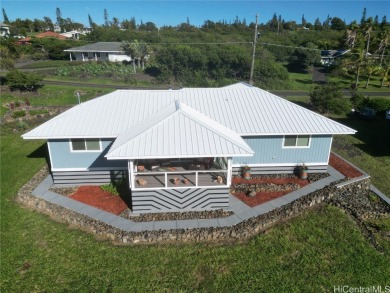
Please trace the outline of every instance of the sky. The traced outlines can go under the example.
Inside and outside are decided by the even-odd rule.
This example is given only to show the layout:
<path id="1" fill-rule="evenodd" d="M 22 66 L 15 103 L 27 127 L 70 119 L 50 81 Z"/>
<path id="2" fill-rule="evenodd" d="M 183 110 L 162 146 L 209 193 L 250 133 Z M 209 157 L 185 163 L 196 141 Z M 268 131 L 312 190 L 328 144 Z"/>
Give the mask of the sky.
<path id="1" fill-rule="evenodd" d="M 174 26 L 189 20 L 192 25 L 199 26 L 203 24 L 205 20 L 219 21 L 220 20 L 233 21 L 237 16 L 241 21 L 245 18 L 247 23 L 255 22 L 255 15 L 259 14 L 259 23 L 266 23 L 275 13 L 286 21 L 295 20 L 300 25 L 303 14 L 307 21 L 313 23 L 317 17 L 323 22 L 328 16 L 332 17 L 336 16 L 349 23 L 354 20 L 360 21 L 363 9 L 367 8 L 367 17 L 379 15 L 379 22 L 385 14 L 389 22 L 389 15 L 390 9 L 390 1 L 386 0 L 378 1 L 335 1 L 331 0 L 323 1 L 318 0 L 304 1 L 280 1 L 276 0 L 272 1 L 225 1 L 220 0 L 210 1 L 201 0 L 195 1 L 149 1 L 97 0 L 93 1 L 81 0 L 61 0 L 57 1 L 49 0 L 1 0 L 0 5 L 5 10 L 9 20 L 14 20 L 18 18 L 41 19 L 45 16 L 50 17 L 55 23 L 56 17 L 56 7 L 60 8 L 63 18 L 70 18 L 74 21 L 82 23 L 88 26 L 88 13 L 96 24 L 104 23 L 104 9 L 107 9 L 109 20 L 116 16 L 119 20 L 135 18 L 137 23 L 151 21 L 159 27 L 166 25 Z M 2 13 L 0 17 L 3 21 Z"/>

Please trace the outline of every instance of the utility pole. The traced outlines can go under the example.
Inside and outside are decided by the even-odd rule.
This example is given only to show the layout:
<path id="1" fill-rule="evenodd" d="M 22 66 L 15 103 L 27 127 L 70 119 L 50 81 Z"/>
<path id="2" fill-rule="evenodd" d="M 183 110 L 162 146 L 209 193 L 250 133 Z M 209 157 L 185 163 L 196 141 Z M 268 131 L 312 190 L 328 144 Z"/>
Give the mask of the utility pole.
<path id="1" fill-rule="evenodd" d="M 258 17 L 258 14 L 256 14 L 255 30 L 254 41 L 252 44 L 253 46 L 252 57 L 252 61 L 250 75 L 249 84 L 252 85 L 253 85 L 253 76 L 254 68 L 255 58 L 255 54 L 257 39 L 258 36 L 257 35 Z"/>

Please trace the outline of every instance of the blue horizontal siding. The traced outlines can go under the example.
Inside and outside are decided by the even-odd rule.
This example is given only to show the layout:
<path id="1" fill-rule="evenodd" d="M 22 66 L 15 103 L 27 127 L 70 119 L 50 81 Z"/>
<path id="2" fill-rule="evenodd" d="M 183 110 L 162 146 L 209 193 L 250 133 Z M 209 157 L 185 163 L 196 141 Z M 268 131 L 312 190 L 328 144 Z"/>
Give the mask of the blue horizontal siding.
<path id="1" fill-rule="evenodd" d="M 303 162 L 306 163 L 328 163 L 328 156 L 329 154 L 332 136 L 328 135 L 321 135 L 317 136 L 312 136 L 310 146 L 309 148 L 283 148 L 283 136 L 269 136 L 247 137 L 243 137 L 247 144 L 254 150 L 255 154 L 251 157 L 237 157 L 233 158 L 233 164 L 299 164 Z"/>
<path id="2" fill-rule="evenodd" d="M 127 160 L 118 161 L 120 160 L 108 160 L 104 157 L 112 144 L 113 140 L 107 139 L 101 139 L 102 148 L 102 152 L 71 152 L 70 148 L 70 144 L 68 139 L 61 139 L 59 140 L 49 140 L 48 143 L 50 149 L 51 159 L 52 168 L 97 168 L 104 168 L 108 170 L 111 168 L 127 168 Z"/>

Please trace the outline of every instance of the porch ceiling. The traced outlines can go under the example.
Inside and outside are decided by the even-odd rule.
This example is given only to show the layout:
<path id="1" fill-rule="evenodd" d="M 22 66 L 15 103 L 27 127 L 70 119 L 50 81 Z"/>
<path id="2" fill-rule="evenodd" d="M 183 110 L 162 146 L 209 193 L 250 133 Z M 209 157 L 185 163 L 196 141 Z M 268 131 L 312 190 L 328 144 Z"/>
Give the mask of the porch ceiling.
<path id="1" fill-rule="evenodd" d="M 109 159 L 138 159 L 163 158 L 215 157 L 244 156 L 252 156 L 254 152 L 237 133 L 204 115 L 190 107 L 178 101 L 177 101 L 158 113 L 119 135 L 106 156 Z"/>

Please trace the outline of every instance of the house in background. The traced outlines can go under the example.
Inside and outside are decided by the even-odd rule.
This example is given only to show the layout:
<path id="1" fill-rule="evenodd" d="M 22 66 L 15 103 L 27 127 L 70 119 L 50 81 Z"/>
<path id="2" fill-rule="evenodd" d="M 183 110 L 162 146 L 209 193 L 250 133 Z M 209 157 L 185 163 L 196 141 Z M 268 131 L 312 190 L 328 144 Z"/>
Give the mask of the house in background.
<path id="1" fill-rule="evenodd" d="M 70 61 L 107 61 L 114 62 L 131 61 L 131 57 L 127 56 L 123 51 L 121 47 L 122 43 L 120 42 L 100 42 L 96 43 L 78 47 L 63 50 L 70 53 Z"/>
<path id="2" fill-rule="evenodd" d="M 229 207 L 229 189 L 233 175 L 241 174 L 243 166 L 250 165 L 252 174 L 292 173 L 300 164 L 305 163 L 309 168 L 309 172 L 327 172 L 333 134 L 355 134 L 355 130 L 258 88 L 240 83 L 222 88 L 185 88 L 178 90 L 119 90 L 76 106 L 23 135 L 23 139 L 47 139 L 51 172 L 55 185 L 100 185 L 119 178 L 127 178 L 131 192 L 132 210 L 136 213 L 167 211 L 209 210 Z"/>
<path id="3" fill-rule="evenodd" d="M 350 49 L 346 50 L 321 50 L 320 55 L 321 53 L 321 64 L 325 66 L 329 66 L 333 64 L 334 64 L 335 60 L 340 57 L 349 52 L 350 52 Z"/>
<path id="4" fill-rule="evenodd" d="M 3 37 L 9 37 L 10 33 L 10 26 L 4 23 L 0 22 L 0 36 Z"/>

